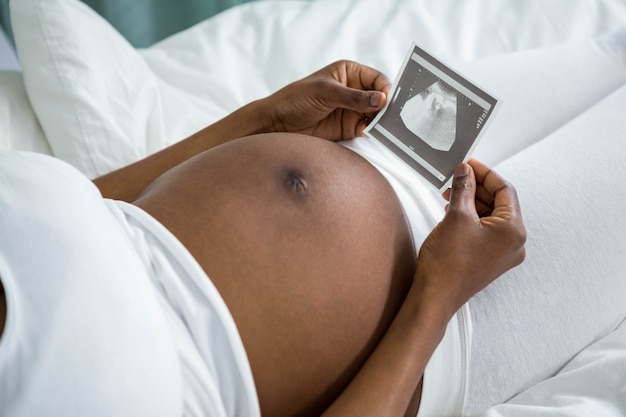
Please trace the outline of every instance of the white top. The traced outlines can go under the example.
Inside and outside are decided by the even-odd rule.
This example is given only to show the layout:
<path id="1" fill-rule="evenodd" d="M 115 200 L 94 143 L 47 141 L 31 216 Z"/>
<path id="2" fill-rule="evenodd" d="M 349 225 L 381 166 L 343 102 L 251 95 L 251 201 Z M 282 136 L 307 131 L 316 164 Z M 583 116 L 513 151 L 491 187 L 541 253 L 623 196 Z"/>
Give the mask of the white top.
<path id="1" fill-rule="evenodd" d="M 233 321 L 212 284 L 190 255 L 174 237 L 151 217 L 136 207 L 102 199 L 96 188 L 87 178 L 65 163 L 47 156 L 15 152 L 1 152 L 0 160 L 0 275 L 7 297 L 7 321 L 0 343 L 0 416 L 164 416 L 197 415 L 228 416 L 241 415 L 258 416 L 259 412 L 250 369 Z"/>

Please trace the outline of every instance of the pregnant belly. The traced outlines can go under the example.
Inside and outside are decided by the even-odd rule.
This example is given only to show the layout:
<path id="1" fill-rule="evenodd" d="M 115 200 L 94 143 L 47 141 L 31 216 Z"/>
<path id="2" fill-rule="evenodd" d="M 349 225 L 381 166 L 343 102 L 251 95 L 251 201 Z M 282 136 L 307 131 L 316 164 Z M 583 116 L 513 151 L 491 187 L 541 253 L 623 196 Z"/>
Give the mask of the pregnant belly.
<path id="1" fill-rule="evenodd" d="M 345 388 L 379 342 L 405 297 L 413 277 L 415 257 L 408 225 L 399 202 L 391 187 L 375 168 L 355 153 L 335 143 L 301 135 L 287 134 L 265 134 L 240 139 L 204 152 L 167 173 L 152 184 L 136 203 L 171 230 L 195 257 L 218 289 L 235 320 L 249 358 L 263 414 L 294 415 L 311 415 L 322 412 Z"/>

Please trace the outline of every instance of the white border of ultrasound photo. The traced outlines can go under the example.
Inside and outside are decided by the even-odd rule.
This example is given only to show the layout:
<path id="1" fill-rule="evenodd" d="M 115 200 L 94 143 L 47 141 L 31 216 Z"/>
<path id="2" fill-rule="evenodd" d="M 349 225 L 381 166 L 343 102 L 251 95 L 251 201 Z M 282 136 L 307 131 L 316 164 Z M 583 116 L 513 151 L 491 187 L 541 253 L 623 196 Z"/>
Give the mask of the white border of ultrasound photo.
<path id="1" fill-rule="evenodd" d="M 415 170 L 440 191 L 444 191 L 450 185 L 455 167 L 460 163 L 468 160 L 501 103 L 500 101 L 413 43 L 396 77 L 386 106 L 364 130 L 365 134 L 379 141 Z M 406 105 L 411 99 L 431 94 L 435 86 L 439 91 L 439 102 L 447 101 L 448 111 L 447 124 L 441 121 L 447 118 L 423 115 L 433 108 L 428 108 L 426 112 L 420 111 L 429 104 Z M 423 119 L 415 122 L 415 126 L 408 126 L 404 121 L 402 113 L 405 106 Z M 439 139 L 432 141 L 418 135 L 424 132 L 436 132 L 427 134 L 439 135 Z M 442 103 L 437 103 L 438 115 L 442 114 Z M 443 89 L 452 100 L 447 100 L 445 94 L 441 95 Z M 420 77 L 424 77 L 423 81 L 415 81 Z M 426 83 L 416 87 L 418 82 Z"/>

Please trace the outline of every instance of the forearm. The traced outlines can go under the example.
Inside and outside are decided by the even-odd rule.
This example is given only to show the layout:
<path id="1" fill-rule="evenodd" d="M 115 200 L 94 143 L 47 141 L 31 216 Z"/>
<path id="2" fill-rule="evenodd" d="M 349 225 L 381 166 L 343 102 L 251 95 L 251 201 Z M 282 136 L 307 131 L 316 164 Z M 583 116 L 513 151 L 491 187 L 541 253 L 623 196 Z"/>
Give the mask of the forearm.
<path id="1" fill-rule="evenodd" d="M 180 142 L 131 165 L 98 178 L 94 182 L 105 197 L 132 202 L 155 179 L 167 171 L 197 154 L 231 140 L 258 133 L 286 131 L 311 135 L 330 140 L 338 140 L 352 138 L 361 134 L 364 127 L 363 115 L 372 118 L 384 105 L 391 84 L 384 75 L 374 69 L 347 61 L 338 61 L 303 79 L 290 84 L 268 97 L 248 104 L 225 118 Z"/>
<path id="2" fill-rule="evenodd" d="M 151 183 L 162 174 L 190 158 L 202 152 L 231 140 L 258 133 L 270 131 L 269 119 L 263 114 L 264 108 L 262 100 L 258 100 L 243 107 L 222 119 L 187 138 L 173 145 L 132 164 L 95 179 L 94 183 L 100 190 L 104 197 L 132 202 Z"/>
<path id="3" fill-rule="evenodd" d="M 404 303 L 386 334 L 356 377 L 327 411 L 326 416 L 373 415 L 403 416 L 431 356 L 444 335 L 447 324 L 457 310 L 472 297 L 508 270 L 520 264 L 524 260 L 526 234 L 515 189 L 495 172 L 477 161 L 470 160 L 470 164 L 461 164 L 455 170 L 451 191 L 443 194 L 450 202 L 443 220 L 437 225 L 422 245 L 418 255 L 415 279 Z"/>
<path id="4" fill-rule="evenodd" d="M 422 377 L 426 366 L 431 356 L 444 335 L 446 326 L 452 314 L 449 306 L 420 301 L 426 299 L 419 288 L 414 285 L 408 294 L 404 303 L 383 339 L 354 379 L 339 397 L 324 414 L 325 417 L 338 416 L 404 416 Z"/>

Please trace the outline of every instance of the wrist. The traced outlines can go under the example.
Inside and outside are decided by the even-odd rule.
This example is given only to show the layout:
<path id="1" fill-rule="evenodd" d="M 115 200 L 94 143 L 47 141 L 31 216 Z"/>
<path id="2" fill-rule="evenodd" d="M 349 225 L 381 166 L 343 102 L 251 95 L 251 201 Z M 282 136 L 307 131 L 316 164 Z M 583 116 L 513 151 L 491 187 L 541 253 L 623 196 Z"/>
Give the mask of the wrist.
<path id="1" fill-rule="evenodd" d="M 440 284 L 445 280 L 442 277 L 429 275 L 428 277 L 416 274 L 413 286 L 414 290 L 414 298 L 416 305 L 420 306 L 420 312 L 436 321 L 445 327 L 449 321 L 465 302 L 458 302 L 459 297 L 454 288 L 449 288 Z"/>
<path id="2" fill-rule="evenodd" d="M 228 122 L 230 128 L 232 133 L 233 139 L 263 133 L 274 132 L 275 130 L 264 99 L 260 99 L 248 103 L 232 113 L 223 120 Z"/>

